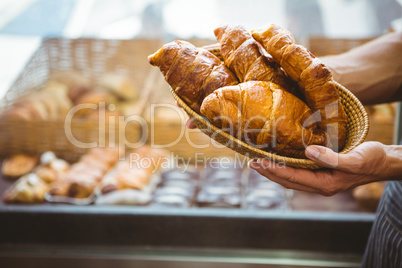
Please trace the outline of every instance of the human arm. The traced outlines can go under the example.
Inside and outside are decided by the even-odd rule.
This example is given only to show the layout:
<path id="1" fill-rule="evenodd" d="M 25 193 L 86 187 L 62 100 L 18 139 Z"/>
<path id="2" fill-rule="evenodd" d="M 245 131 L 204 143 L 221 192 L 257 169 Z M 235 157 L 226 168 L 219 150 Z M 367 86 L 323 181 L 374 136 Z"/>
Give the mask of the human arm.
<path id="1" fill-rule="evenodd" d="M 254 161 L 250 162 L 250 166 L 266 177 L 288 188 L 317 193 L 328 196 L 364 184 L 377 181 L 402 179 L 402 146 L 387 146 L 377 142 L 365 142 L 347 154 L 338 154 L 327 148 L 316 146 L 309 146 L 306 150 L 306 156 L 321 166 L 325 168 L 317 171 L 313 171 L 282 166 L 273 163 L 265 159 L 259 159 L 258 163 Z M 402 100 L 402 33 L 390 33 L 343 54 L 320 58 L 333 74 L 335 80 L 350 90 L 366 105 Z"/>
<path id="2" fill-rule="evenodd" d="M 306 155 L 313 161 L 326 168 L 316 171 L 297 169 L 286 166 L 275 164 L 265 159 L 259 159 L 260 165 L 254 160 L 250 163 L 250 167 L 255 169 L 263 175 L 287 188 L 330 195 L 364 184 L 376 181 L 402 179 L 402 146 L 388 146 L 375 142 L 362 143 L 349 154 L 338 154 L 327 148 L 316 146 L 308 147 Z M 365 104 L 370 104 L 402 100 L 402 33 L 391 33 L 341 55 L 324 57 L 320 58 L 332 72 L 335 80 L 350 90 Z M 308 152 L 315 147 L 320 153 L 316 156 Z"/>
<path id="3" fill-rule="evenodd" d="M 363 45 L 350 50 L 350 51 L 337 55 L 320 57 L 320 59 L 331 71 L 335 80 L 354 93 L 359 100 L 365 105 L 384 103 L 402 100 L 402 32 L 395 32 L 386 34 Z"/>

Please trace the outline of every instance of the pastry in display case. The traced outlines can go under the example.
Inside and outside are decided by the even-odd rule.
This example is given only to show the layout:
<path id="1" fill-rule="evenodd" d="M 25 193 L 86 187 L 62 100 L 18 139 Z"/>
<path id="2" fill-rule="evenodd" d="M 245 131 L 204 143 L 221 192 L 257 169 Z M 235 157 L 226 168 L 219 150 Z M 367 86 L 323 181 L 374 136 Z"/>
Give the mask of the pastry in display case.
<path id="1" fill-rule="evenodd" d="M 11 156 L 3 160 L 1 171 L 2 176 L 6 178 L 17 178 L 22 176 L 32 171 L 33 169 L 37 164 L 39 160 L 37 156 L 28 155 L 26 154 L 20 153 Z"/>
<path id="2" fill-rule="evenodd" d="M 46 195 L 51 189 L 53 184 L 59 182 L 64 174 L 70 169 L 70 165 L 65 161 L 56 157 L 52 152 L 46 152 L 41 155 L 39 164 L 33 168 L 31 172 L 18 178 L 8 189 L 6 189 L 3 195 L 3 201 L 7 203 L 41 203 L 45 201 Z"/>

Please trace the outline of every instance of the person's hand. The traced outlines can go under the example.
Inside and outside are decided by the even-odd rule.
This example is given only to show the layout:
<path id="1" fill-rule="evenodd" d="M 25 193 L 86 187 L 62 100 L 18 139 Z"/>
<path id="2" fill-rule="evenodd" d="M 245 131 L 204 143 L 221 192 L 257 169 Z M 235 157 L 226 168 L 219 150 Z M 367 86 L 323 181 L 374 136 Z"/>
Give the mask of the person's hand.
<path id="1" fill-rule="evenodd" d="M 383 180 L 387 178 L 387 159 L 386 146 L 378 142 L 365 142 L 346 154 L 340 154 L 336 153 L 330 149 L 320 146 L 314 145 L 306 147 L 306 156 L 325 169 L 314 170 L 300 169 L 290 167 L 276 163 L 262 158 L 249 161 L 249 167 L 254 169 L 262 175 L 286 188 L 322 194 L 326 196 L 330 196 L 366 183 Z"/>
<path id="2" fill-rule="evenodd" d="M 196 127 L 192 121 L 190 120 L 192 119 L 187 118 L 186 120 L 186 124 L 185 122 L 186 126 L 190 129 L 192 129 L 196 128 Z M 177 103 L 176 101 L 176 105 L 181 108 L 183 108 Z"/>

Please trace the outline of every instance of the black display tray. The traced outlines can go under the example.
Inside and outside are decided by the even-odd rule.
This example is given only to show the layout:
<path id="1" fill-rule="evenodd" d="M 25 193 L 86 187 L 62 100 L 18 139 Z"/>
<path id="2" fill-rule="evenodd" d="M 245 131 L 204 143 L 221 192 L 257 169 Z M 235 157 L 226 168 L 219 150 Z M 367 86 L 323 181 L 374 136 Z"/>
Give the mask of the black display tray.
<path id="1" fill-rule="evenodd" d="M 277 211 L 247 211 L 235 209 L 194 208 L 186 209 L 159 209 L 150 207 L 104 206 L 85 207 L 66 205 L 38 206 L 15 205 L 0 206 L 0 230 L 2 230 L 0 241 L 2 245 L 18 244 L 81 245 L 163 247 L 220 248 L 234 248 L 289 250 L 304 250 L 313 251 L 362 254 L 374 219 L 374 215 L 362 213 L 352 213 Z"/>

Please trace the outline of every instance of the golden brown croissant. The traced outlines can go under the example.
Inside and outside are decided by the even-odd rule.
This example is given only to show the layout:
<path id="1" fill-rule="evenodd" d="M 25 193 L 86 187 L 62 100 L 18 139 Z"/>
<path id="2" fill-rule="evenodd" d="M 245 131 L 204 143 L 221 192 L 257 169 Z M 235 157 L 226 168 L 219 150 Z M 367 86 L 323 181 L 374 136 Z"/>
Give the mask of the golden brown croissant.
<path id="1" fill-rule="evenodd" d="M 262 149 L 274 151 L 283 155 L 289 155 L 303 157 L 305 146 L 313 144 L 321 144 L 325 141 L 321 132 L 315 134 L 316 124 L 312 112 L 305 103 L 279 86 L 271 82 L 257 81 L 248 81 L 237 85 L 224 87 L 215 91 L 204 99 L 201 108 L 201 113 L 209 119 L 211 123 L 232 135 L 248 143 L 248 144 Z M 295 155 L 294 151 L 298 151 Z"/>
<path id="2" fill-rule="evenodd" d="M 285 29 L 276 25 L 272 24 L 267 28 L 252 31 L 252 35 L 266 50 L 273 58 L 300 87 L 308 105 L 313 111 L 319 111 L 318 127 L 326 133 L 326 146 L 338 151 L 344 147 L 346 140 L 346 114 L 340 101 L 339 93 L 333 80 L 332 75 L 328 68 L 317 58 L 304 47 L 296 44 L 292 34 Z"/>
<path id="3" fill-rule="evenodd" d="M 177 93 L 194 111 L 198 112 L 203 99 L 209 94 L 215 90 L 223 86 L 232 85 L 238 83 L 236 76 L 214 55 L 210 52 L 202 48 L 198 48 L 186 41 L 175 41 L 165 45 L 155 53 L 148 57 L 150 64 L 159 67 L 166 80 Z"/>
<path id="4" fill-rule="evenodd" d="M 270 81 L 279 85 L 288 91 L 293 93 L 295 86 L 296 86 L 292 80 L 287 77 L 280 67 L 242 25 L 231 25 L 227 24 L 219 27 L 214 30 L 215 35 L 220 45 L 220 51 L 226 65 L 237 77 L 240 82 L 251 81 Z"/>

